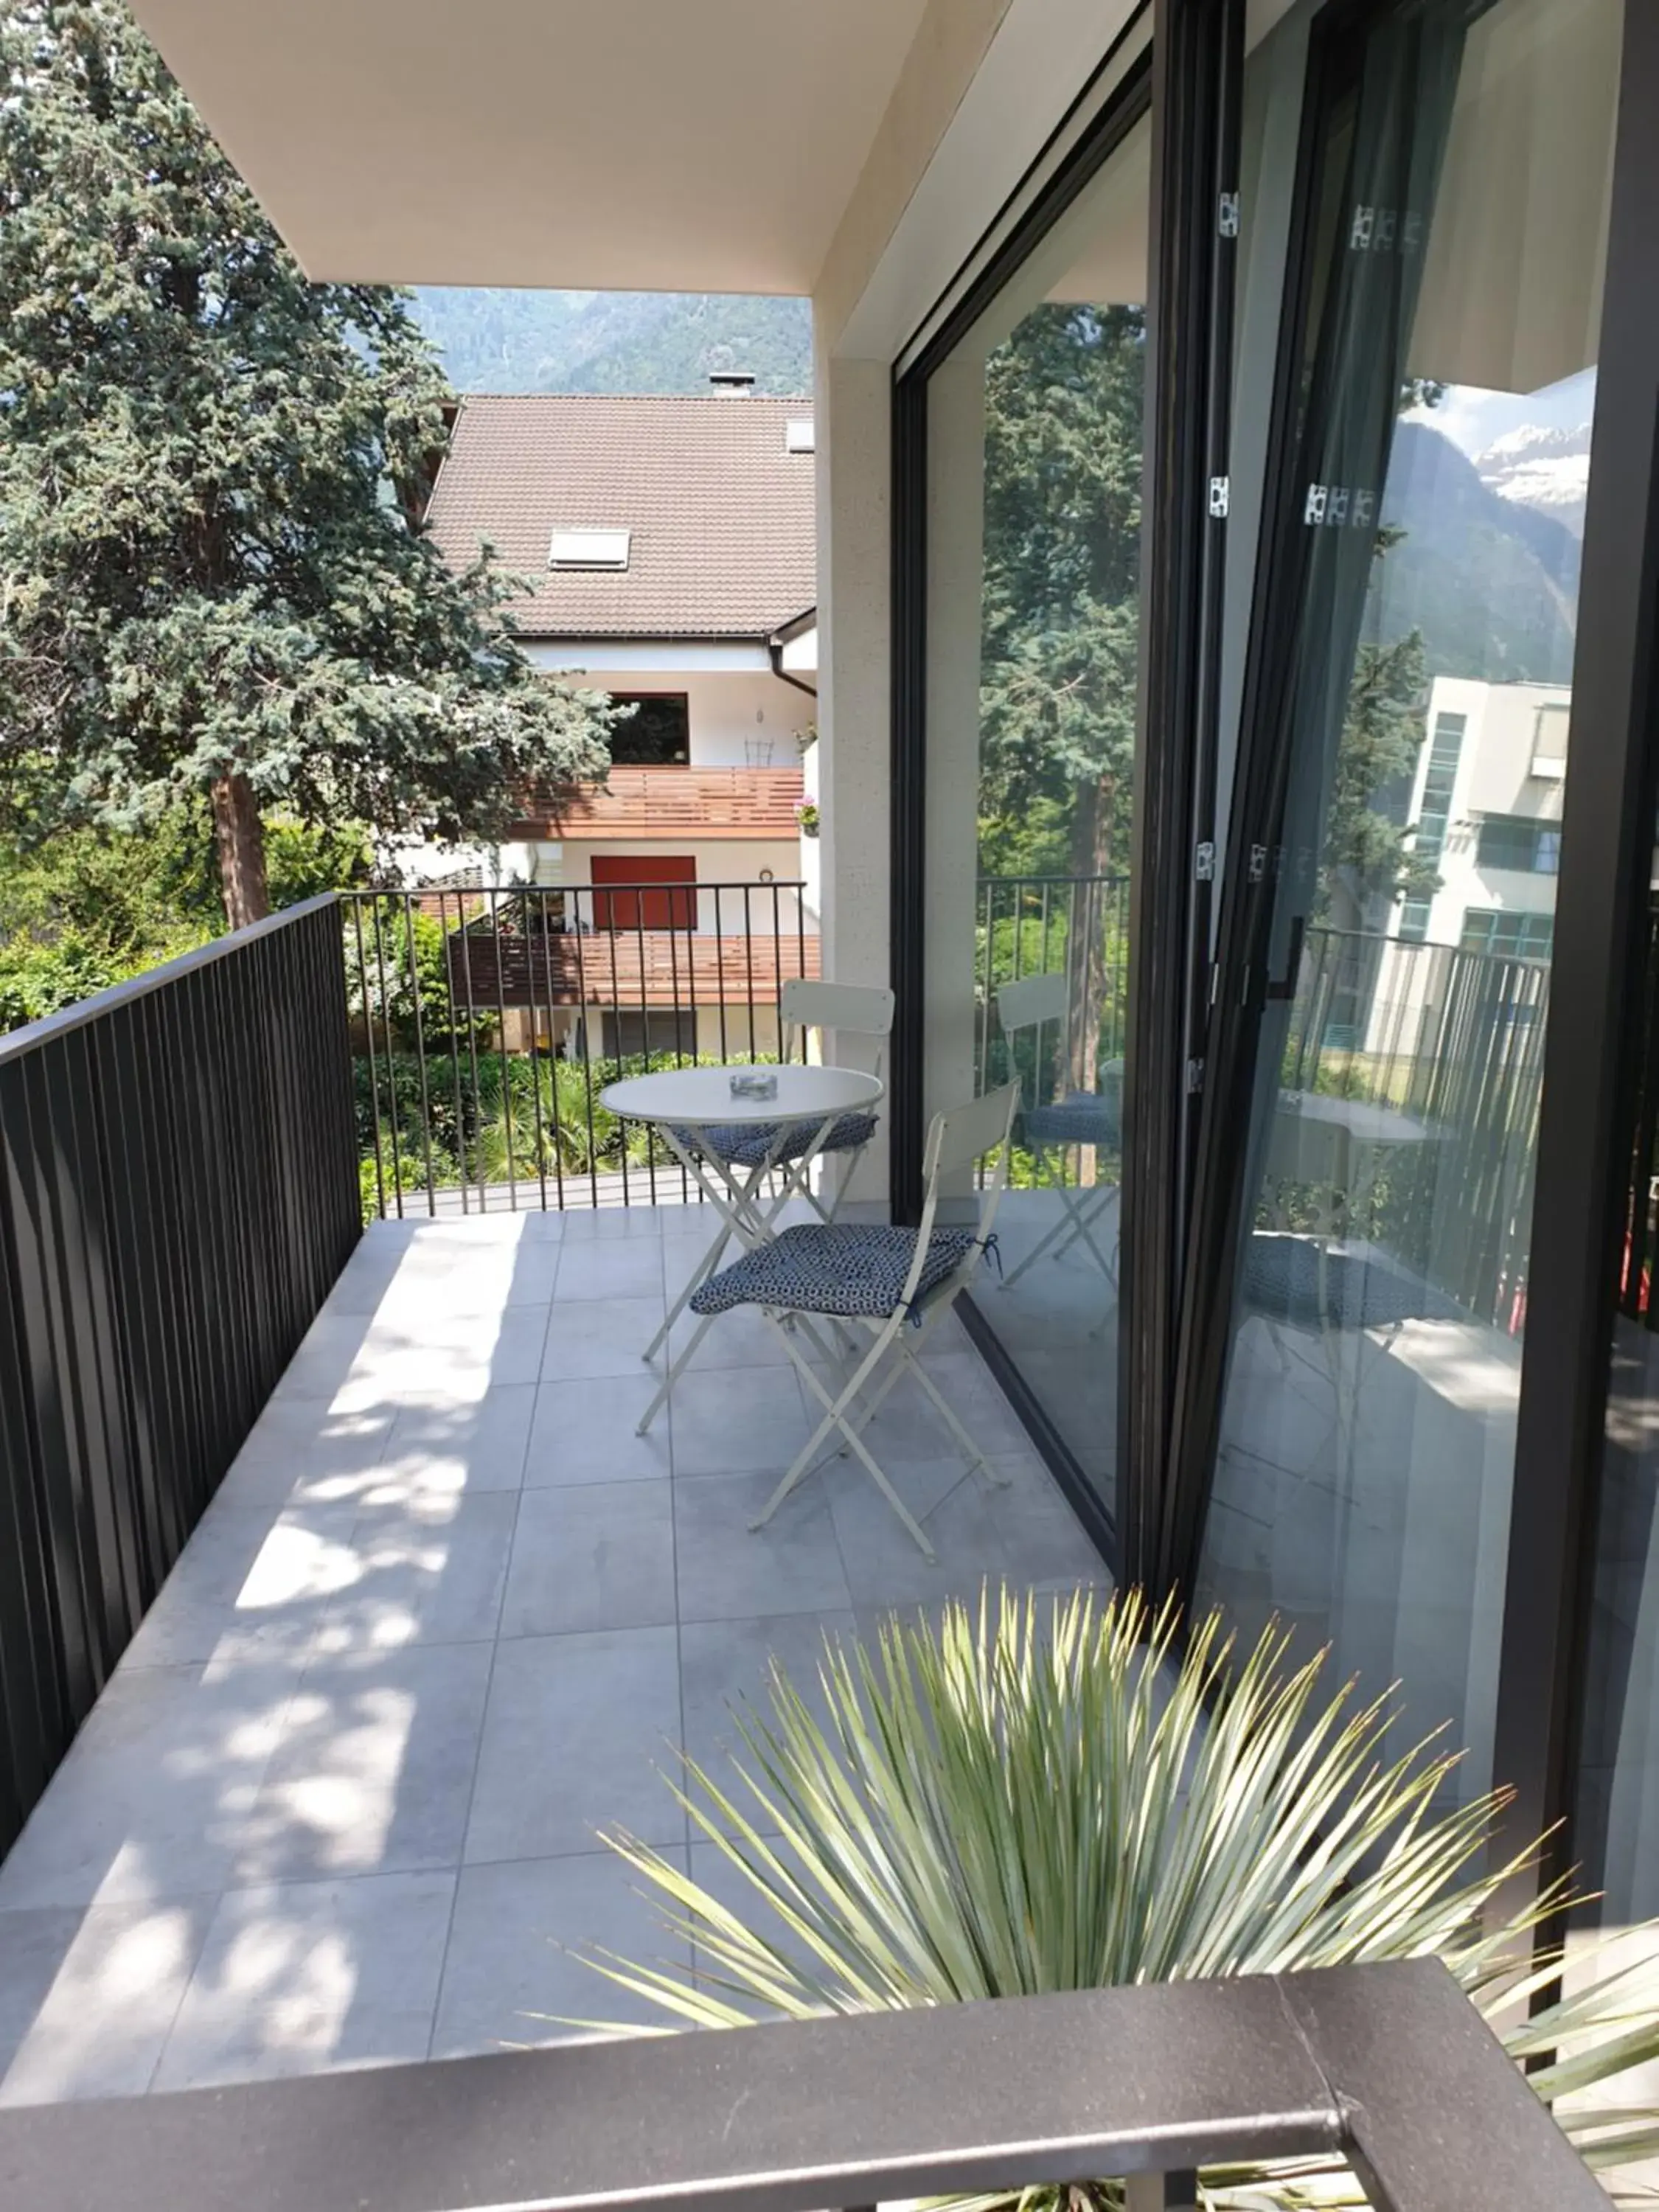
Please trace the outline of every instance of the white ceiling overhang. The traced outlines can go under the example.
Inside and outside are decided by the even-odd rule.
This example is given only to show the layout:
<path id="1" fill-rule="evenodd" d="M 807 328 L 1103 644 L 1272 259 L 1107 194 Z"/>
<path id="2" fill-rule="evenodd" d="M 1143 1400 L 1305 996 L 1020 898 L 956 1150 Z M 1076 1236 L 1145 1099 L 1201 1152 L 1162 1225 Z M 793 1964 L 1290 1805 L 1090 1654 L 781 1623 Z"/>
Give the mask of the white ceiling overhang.
<path id="1" fill-rule="evenodd" d="M 921 16 L 923 0 L 137 0 L 135 12 L 310 276 L 340 281 L 803 294 L 810 291 L 866 156 Z"/>

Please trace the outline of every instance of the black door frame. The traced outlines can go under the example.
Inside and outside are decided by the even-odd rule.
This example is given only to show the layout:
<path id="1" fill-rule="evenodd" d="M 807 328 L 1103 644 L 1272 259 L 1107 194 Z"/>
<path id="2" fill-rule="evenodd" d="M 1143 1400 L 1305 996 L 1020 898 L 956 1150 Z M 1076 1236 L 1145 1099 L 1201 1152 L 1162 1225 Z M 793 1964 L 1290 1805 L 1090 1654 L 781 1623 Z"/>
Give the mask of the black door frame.
<path id="1" fill-rule="evenodd" d="M 1231 326 L 1233 219 L 1219 204 L 1224 191 L 1235 201 L 1244 0 L 1153 0 L 1152 47 L 1133 62 L 1065 160 L 895 378 L 892 422 L 892 971 L 896 997 L 891 1200 L 894 1219 L 915 1222 L 921 1208 L 927 742 L 926 736 L 927 381 L 1025 258 L 1149 111 L 1153 117 L 1152 296 L 1147 301 L 1149 432 L 1143 505 L 1143 603 L 1168 649 L 1142 657 L 1141 728 L 1163 733 L 1138 759 L 1131 878 L 1120 1345 L 1146 1340 L 1158 1362 L 1127 1361 L 1135 1385 L 1120 1393 L 1118 1511 L 1106 1508 L 1049 1415 L 971 1298 L 962 1303 L 969 1332 L 1113 1571 L 1139 1577 L 1145 1532 L 1158 1517 L 1147 1478 L 1162 1465 L 1161 1435 L 1172 1367 L 1176 1243 L 1190 1142 L 1189 1120 L 1135 1111 L 1147 1069 L 1176 1069 L 1183 1102 L 1192 1042 L 1188 980 L 1199 943 L 1208 960 L 1208 884 L 1194 872 L 1195 843 L 1213 835 L 1215 730 L 1224 516 L 1210 497 L 1211 478 L 1224 475 Z M 1145 27 L 1145 8 L 1121 33 L 1096 79 Z M 1170 960 L 1141 958 L 1142 944 L 1171 946 Z M 1128 1194 L 1139 1188 L 1157 1196 L 1137 1206 Z M 1158 917 L 1151 927 L 1136 921 L 1140 905 Z M 1182 672 L 1170 696 L 1165 672 Z"/>
<path id="2" fill-rule="evenodd" d="M 1401 0 L 1331 0 L 1313 19 L 1232 818 L 1212 986 L 1206 988 L 1208 891 L 1192 864 L 1204 828 L 1213 706 L 1178 663 L 1214 623 L 1214 543 L 1206 494 L 1226 434 L 1214 379 L 1227 361 L 1228 258 L 1215 248 L 1215 191 L 1237 159 L 1237 50 L 1227 0 L 1156 0 L 1154 58 L 1127 78 L 1083 143 L 894 382 L 893 751 L 894 1218 L 916 1218 L 922 1127 L 927 377 L 1150 103 L 1155 135 L 1147 481 L 1143 747 L 1137 791 L 1126 1127 L 1119 1518 L 1107 1522 L 1075 1461 L 982 1320 L 969 1326 L 1110 1564 L 1159 1595 L 1190 1591 L 1213 1464 L 1243 1200 L 1215 1130 L 1251 1042 L 1232 1003 L 1263 965 L 1267 902 L 1248 883 L 1249 830 L 1273 811 L 1275 763 L 1258 737 L 1273 714 L 1275 599 L 1264 581 L 1296 519 L 1286 482 L 1291 448 L 1291 381 L 1311 259 L 1308 224 L 1314 126 L 1339 40 Z M 1544 1875 L 1571 1863 L 1573 1759 L 1585 1678 L 1589 1540 L 1601 1465 L 1625 1171 L 1617 1141 L 1635 1074 L 1626 1003 L 1643 927 L 1659 757 L 1659 289 L 1652 283 L 1649 212 L 1659 200 L 1659 9 L 1625 0 L 1623 60 L 1565 811 L 1499 1673 L 1494 1770 L 1516 1792 L 1510 1825 L 1517 1840 L 1555 1828 Z M 1193 1115 L 1146 1111 L 1153 1097 L 1198 1095 L 1205 1137 L 1194 1147 Z M 1187 1061 L 1202 1061 L 1200 1094 L 1186 1091 Z"/>

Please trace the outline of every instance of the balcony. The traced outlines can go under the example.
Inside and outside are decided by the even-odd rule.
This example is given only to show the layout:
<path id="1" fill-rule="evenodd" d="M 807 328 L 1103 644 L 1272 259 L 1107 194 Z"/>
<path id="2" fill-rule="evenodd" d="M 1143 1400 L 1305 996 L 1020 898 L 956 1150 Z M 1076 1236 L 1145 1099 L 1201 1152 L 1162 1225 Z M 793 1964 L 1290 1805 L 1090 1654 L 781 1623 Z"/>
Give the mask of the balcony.
<path id="1" fill-rule="evenodd" d="M 797 810 L 805 796 L 801 769 L 613 766 L 605 786 L 551 793 L 532 805 L 512 833 L 518 839 L 590 842 L 690 836 L 775 840 L 797 835 Z"/>
<path id="2" fill-rule="evenodd" d="M 0 1601 L 8 1724 L 0 1919 L 0 2104 L 108 2097 L 480 2052 L 568 2035 L 550 2015 L 625 2014 L 627 2004 L 558 1946 L 594 1942 L 652 1953 L 653 1920 L 595 1833 L 611 1823 L 703 1861 L 662 1778 L 678 1747 L 711 1757 L 774 1653 L 802 1680 L 823 1637 L 1001 1581 L 1056 1589 L 1102 1577 L 1100 1563 L 964 1334 L 952 1323 L 928 1358 L 1011 1486 L 969 1480 L 919 1389 L 882 1409 L 872 1440 L 938 1551 L 930 1565 L 854 1462 L 830 1457 L 759 1535 L 746 1522 L 811 1429 L 795 1374 L 752 1316 L 723 1316 L 651 1435 L 633 1433 L 655 1382 L 641 1352 L 709 1239 L 708 1207 L 641 1204 L 541 1211 L 532 1187 L 464 1194 L 471 1214 L 373 1221 L 362 1237 L 340 909 L 325 899 L 18 1035 L 0 1049 L 11 1302 L 0 1392 L 13 1552 Z"/>

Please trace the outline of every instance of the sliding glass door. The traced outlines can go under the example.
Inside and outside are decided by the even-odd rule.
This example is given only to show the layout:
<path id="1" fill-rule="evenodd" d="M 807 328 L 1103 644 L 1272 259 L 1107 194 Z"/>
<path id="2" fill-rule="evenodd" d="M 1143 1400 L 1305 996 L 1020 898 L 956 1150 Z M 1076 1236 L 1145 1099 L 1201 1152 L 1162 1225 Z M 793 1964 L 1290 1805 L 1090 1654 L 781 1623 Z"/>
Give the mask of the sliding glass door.
<path id="1" fill-rule="evenodd" d="M 1114 1495 L 1120 1204 L 1131 815 L 1136 764 L 1149 135 L 1143 96 L 1132 94 L 1109 120 L 1091 173 L 1001 286 L 927 370 L 927 793 L 926 1107 L 930 1113 L 1018 1075 L 1024 1100 L 993 1274 L 976 1304 L 1012 1368 L 1107 1512 Z"/>
<path id="2" fill-rule="evenodd" d="M 1201 1188 L 1210 1278 L 1189 1284 L 1189 1346 L 1219 1380 L 1217 1419 L 1188 1432 L 1188 1474 L 1207 1492 L 1194 1589 L 1249 1631 L 1275 1616 L 1371 1686 L 1402 1681 L 1413 1723 L 1442 1723 L 1470 1751 L 1456 1786 L 1468 1794 L 1490 1786 L 1522 1365 L 1528 1322 L 1530 1237 L 1564 794 L 1571 790 L 1572 669 L 1623 15 L 1619 0 L 1407 0 L 1322 37 L 1310 81 L 1300 265 L 1292 270 L 1281 399 L 1284 445 L 1254 606 Z"/>

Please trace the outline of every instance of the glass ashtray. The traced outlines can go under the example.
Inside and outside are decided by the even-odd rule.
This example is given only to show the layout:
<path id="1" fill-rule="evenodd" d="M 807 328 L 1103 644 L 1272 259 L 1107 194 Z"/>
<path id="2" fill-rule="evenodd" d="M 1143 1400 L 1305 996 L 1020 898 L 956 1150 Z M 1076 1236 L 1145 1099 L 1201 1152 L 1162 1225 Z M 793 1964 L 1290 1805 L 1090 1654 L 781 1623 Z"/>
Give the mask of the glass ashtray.
<path id="1" fill-rule="evenodd" d="M 775 1071 L 756 1069 L 736 1072 L 730 1076 L 730 1090 L 732 1097 L 738 1099 L 769 1101 L 775 1099 L 778 1093 L 778 1078 Z"/>

